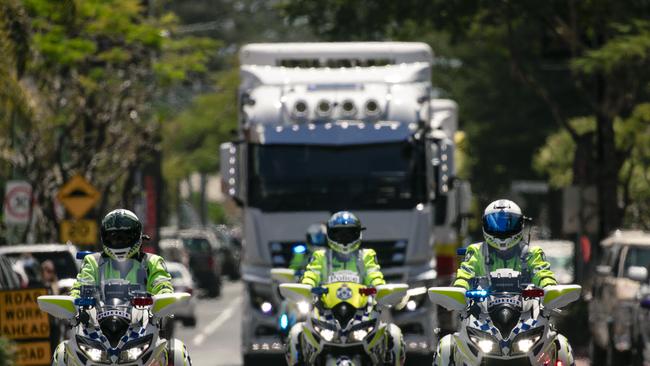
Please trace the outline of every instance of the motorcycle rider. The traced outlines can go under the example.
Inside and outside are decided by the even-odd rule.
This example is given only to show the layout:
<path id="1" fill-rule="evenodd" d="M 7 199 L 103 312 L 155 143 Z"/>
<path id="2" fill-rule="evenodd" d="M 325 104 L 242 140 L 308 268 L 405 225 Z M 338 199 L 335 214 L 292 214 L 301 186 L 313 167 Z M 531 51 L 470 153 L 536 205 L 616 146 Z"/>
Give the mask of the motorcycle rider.
<path id="1" fill-rule="evenodd" d="M 288 268 L 298 271 L 304 270 L 308 264 L 314 251 L 317 249 L 325 247 L 327 243 L 326 230 L 325 225 L 320 223 L 315 223 L 308 227 L 306 235 L 306 245 L 299 244 L 292 249 L 294 254 L 291 261 Z"/>
<path id="2" fill-rule="evenodd" d="M 546 260 L 543 250 L 539 247 L 530 247 L 523 237 L 524 217 L 519 206 L 510 200 L 500 199 L 489 204 L 485 209 L 482 220 L 484 242 L 468 245 L 464 260 L 460 265 L 453 285 L 469 289 L 471 280 L 475 277 L 488 275 L 490 271 L 501 268 L 508 268 L 521 272 L 526 280 L 538 287 L 544 287 L 558 284 L 550 267 L 550 263 Z"/>
<path id="3" fill-rule="evenodd" d="M 386 283 L 376 257 L 376 252 L 372 249 L 360 249 L 363 229 L 360 221 L 353 213 L 346 211 L 341 211 L 332 215 L 327 222 L 326 233 L 328 248 L 316 250 L 313 254 L 311 259 L 302 278 L 301 283 L 316 287 L 324 283 L 330 283 L 340 281 L 342 276 L 346 281 L 350 281 L 350 273 L 355 273 L 358 281 L 366 286 L 378 286 Z M 387 362 L 396 365 L 403 365 L 405 360 L 403 341 L 401 331 L 398 327 L 391 324 L 388 333 L 390 339 L 387 357 Z M 287 343 L 287 352 L 286 356 L 288 364 L 292 366 L 305 363 L 300 354 L 300 342 L 302 335 L 303 322 L 292 326 Z"/>
<path id="4" fill-rule="evenodd" d="M 81 284 L 94 284 L 100 286 L 103 281 L 113 279 L 127 279 L 130 283 L 142 285 L 144 290 L 153 295 L 173 292 L 170 275 L 166 269 L 164 259 L 157 255 L 142 252 L 142 224 L 134 213 L 125 209 L 117 209 L 108 213 L 101 222 L 100 235 L 103 252 L 84 257 L 83 265 L 69 294 L 74 297 L 79 297 Z"/>

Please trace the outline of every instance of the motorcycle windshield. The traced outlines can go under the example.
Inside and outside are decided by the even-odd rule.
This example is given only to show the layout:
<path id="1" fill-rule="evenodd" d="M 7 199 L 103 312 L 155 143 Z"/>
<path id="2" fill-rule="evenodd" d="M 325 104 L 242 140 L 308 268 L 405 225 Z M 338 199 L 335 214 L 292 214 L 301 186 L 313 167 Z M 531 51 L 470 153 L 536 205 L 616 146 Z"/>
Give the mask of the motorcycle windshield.
<path id="1" fill-rule="evenodd" d="M 361 284 L 350 282 L 337 282 L 323 285 L 323 287 L 327 288 L 328 292 L 322 296 L 321 300 L 325 308 L 331 309 L 341 303 L 345 302 L 358 309 L 366 306 L 368 301 L 368 296 L 361 294 L 359 290 L 367 287 Z"/>

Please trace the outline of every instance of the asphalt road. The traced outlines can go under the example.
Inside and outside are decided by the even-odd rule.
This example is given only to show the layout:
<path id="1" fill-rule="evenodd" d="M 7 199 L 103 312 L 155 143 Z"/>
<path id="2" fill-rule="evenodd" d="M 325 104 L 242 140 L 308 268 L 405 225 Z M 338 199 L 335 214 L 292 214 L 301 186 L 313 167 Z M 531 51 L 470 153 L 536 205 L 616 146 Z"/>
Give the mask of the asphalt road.
<path id="1" fill-rule="evenodd" d="M 196 311 L 197 317 L 197 327 L 185 327 L 178 322 L 175 327 L 175 337 L 185 342 L 191 356 L 194 366 L 233 366 L 242 364 L 240 350 L 241 334 L 240 330 L 242 314 L 242 303 L 243 287 L 241 282 L 229 282 L 225 281 L 222 295 L 217 299 L 202 298 L 198 299 Z M 576 361 L 576 366 L 583 366 L 591 364 L 587 359 L 581 358 Z"/>
<path id="2" fill-rule="evenodd" d="M 185 342 L 191 356 L 194 366 L 226 366 L 241 365 L 240 344 L 241 309 L 243 289 L 241 282 L 232 282 L 224 281 L 224 287 L 220 297 L 215 299 L 199 298 L 196 309 L 197 319 L 197 327 L 185 327 L 178 322 L 175 327 L 175 337 Z"/>

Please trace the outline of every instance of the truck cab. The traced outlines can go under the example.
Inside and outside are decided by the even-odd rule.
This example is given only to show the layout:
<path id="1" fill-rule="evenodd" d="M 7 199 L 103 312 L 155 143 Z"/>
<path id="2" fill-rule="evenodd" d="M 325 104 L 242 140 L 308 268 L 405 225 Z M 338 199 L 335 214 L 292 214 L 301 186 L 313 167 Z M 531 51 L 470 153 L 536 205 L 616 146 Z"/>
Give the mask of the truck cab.
<path id="1" fill-rule="evenodd" d="M 242 352 L 245 363 L 254 363 L 258 356 L 284 352 L 277 329 L 277 298 L 269 274 L 271 268 L 288 266 L 294 247 L 304 241 L 306 229 L 311 224 L 325 222 L 334 211 L 347 210 L 354 212 L 366 228 L 361 247 L 374 249 L 387 282 L 407 282 L 411 287 L 432 286 L 436 277 L 434 254 L 435 232 L 451 226 L 454 200 L 454 134 L 457 128 L 457 107 L 453 101 L 432 100 L 431 69 L 433 54 L 429 46 L 422 43 L 371 42 L 367 43 L 284 43 L 247 45 L 240 51 L 241 73 L 239 104 L 240 111 L 238 140 L 221 146 L 221 170 L 223 190 L 242 207 L 243 234 L 242 277 L 245 283 L 247 312 L 242 325 Z M 393 312 L 391 321 L 401 327 L 409 353 L 429 354 L 436 344 L 436 311 L 423 295 L 414 299 L 402 310 Z"/>

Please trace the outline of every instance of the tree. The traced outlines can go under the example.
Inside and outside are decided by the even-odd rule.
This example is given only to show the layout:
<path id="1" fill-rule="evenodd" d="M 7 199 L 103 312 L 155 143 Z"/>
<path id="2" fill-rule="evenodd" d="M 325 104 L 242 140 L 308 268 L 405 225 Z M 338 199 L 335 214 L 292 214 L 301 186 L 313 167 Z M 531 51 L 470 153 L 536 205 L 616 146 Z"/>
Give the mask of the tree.
<path id="1" fill-rule="evenodd" d="M 55 2 L 44 0 L 24 0 L 22 4 L 15 3 L 16 9 L 25 13 L 31 29 L 29 39 L 22 39 L 18 44 L 32 49 L 23 78 L 24 88 L 30 97 L 32 118 L 23 120 L 15 129 L 14 141 L 0 137 L 0 150 L 8 152 L 3 158 L 11 162 L 23 177 L 32 183 L 37 204 L 36 211 L 38 221 L 37 236 L 40 240 L 55 240 L 57 231 L 53 201 L 59 187 L 74 174 L 82 174 L 102 192 L 100 212 L 117 205 L 131 206 L 134 198 L 134 177 L 160 147 L 157 101 L 162 101 L 173 86 L 204 74 L 207 60 L 206 48 L 213 52 L 214 41 L 191 38 L 182 40 L 169 37 L 169 29 L 174 28 L 175 18 L 172 14 L 156 16 L 138 0 L 68 0 Z"/>
<path id="2" fill-rule="evenodd" d="M 621 210 L 618 200 L 618 175 L 631 151 L 616 149 L 615 118 L 628 118 L 637 104 L 647 99 L 648 69 L 648 54 L 647 19 L 650 12 L 650 6 L 644 1 L 619 2 L 604 0 L 578 1 L 516 1 L 480 2 L 428 1 L 414 0 L 395 2 L 386 0 L 369 3 L 358 1 L 338 1 L 290 0 L 283 3 L 290 19 L 307 19 L 317 33 L 322 32 L 333 39 L 341 39 L 350 34 L 371 39 L 383 39 L 400 34 L 404 28 L 418 27 L 421 34 L 433 29 L 444 32 L 454 44 L 481 45 L 492 48 L 491 55 L 500 57 L 510 69 L 510 80 L 516 80 L 527 88 L 544 108 L 540 111 L 558 126 L 566 130 L 578 147 L 578 151 L 588 151 L 591 155 L 585 156 L 585 163 L 595 172 L 593 176 L 598 187 L 600 232 L 601 237 L 620 224 Z M 594 141 L 579 135 L 568 122 L 573 118 L 594 116 L 596 124 Z M 480 75 L 493 88 L 501 88 L 504 81 L 498 68 Z M 516 139 L 536 128 L 532 128 L 509 134 L 508 138 Z M 498 114 L 503 104 L 498 102 L 490 110 Z M 477 92 L 474 97 L 477 104 L 484 95 Z M 470 127 L 468 133 L 471 141 L 476 141 L 475 136 Z M 467 100 L 461 100 L 461 108 L 468 108 Z M 594 149 L 582 145 L 594 142 Z M 483 159 L 485 155 L 478 155 L 477 159 Z M 523 97 L 520 102 L 528 103 Z"/>

